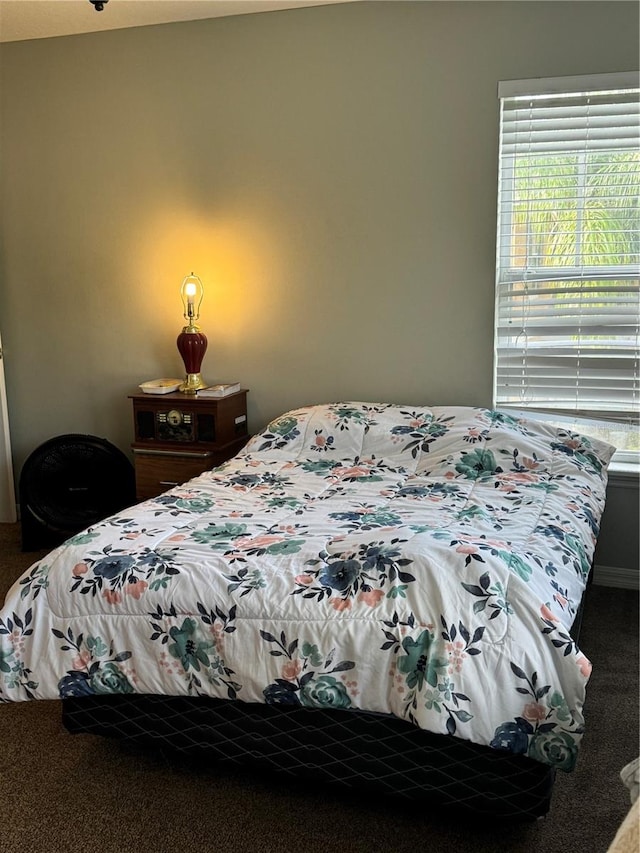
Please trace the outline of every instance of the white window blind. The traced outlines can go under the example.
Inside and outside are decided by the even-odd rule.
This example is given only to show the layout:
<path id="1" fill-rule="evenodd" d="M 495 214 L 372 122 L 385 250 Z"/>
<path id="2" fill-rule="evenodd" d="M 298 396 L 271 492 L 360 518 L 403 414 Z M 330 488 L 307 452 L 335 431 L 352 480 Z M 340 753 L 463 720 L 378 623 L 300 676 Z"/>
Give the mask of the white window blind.
<path id="1" fill-rule="evenodd" d="M 495 358 L 495 406 L 637 423 L 640 401 L 640 151 L 638 78 L 627 75 L 603 75 L 604 80 L 568 78 L 566 93 L 560 80 L 501 83 Z"/>

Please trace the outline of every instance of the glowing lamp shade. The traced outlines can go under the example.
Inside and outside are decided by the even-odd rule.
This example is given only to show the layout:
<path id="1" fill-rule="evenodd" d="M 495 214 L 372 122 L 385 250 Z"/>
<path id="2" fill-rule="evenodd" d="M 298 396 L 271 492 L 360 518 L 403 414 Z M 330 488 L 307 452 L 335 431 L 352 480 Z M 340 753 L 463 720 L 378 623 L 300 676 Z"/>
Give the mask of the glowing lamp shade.
<path id="1" fill-rule="evenodd" d="M 186 373 L 186 377 L 179 390 L 185 393 L 195 394 L 199 389 L 206 387 L 200 372 L 202 363 L 207 347 L 207 339 L 195 323 L 198 318 L 204 291 L 200 278 L 192 273 L 183 280 L 180 292 L 184 310 L 184 317 L 188 324 L 183 328 L 177 339 L 177 346 L 184 363 Z"/>

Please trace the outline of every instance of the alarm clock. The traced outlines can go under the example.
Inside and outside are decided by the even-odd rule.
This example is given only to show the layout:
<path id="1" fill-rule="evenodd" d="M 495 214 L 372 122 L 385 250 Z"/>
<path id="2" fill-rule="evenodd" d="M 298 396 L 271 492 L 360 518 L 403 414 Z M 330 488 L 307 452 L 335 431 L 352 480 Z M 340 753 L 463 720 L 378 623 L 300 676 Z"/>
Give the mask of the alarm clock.
<path id="1" fill-rule="evenodd" d="M 156 435 L 159 440 L 164 441 L 188 441 L 190 442 L 195 440 L 194 424 L 194 418 L 192 412 L 184 412 L 178 409 L 171 409 L 168 411 L 158 411 L 156 414 Z"/>

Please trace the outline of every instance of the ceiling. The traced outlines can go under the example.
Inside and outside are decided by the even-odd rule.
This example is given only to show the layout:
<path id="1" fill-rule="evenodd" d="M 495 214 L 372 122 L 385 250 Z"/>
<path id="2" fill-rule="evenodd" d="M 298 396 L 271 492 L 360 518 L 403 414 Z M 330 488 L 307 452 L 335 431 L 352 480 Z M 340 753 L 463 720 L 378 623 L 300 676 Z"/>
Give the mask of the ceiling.
<path id="1" fill-rule="evenodd" d="M 0 42 L 9 42 L 132 27 L 261 12 L 355 1 L 351 0 L 107 0 L 102 11 L 97 11 L 88 0 L 0 0 Z"/>

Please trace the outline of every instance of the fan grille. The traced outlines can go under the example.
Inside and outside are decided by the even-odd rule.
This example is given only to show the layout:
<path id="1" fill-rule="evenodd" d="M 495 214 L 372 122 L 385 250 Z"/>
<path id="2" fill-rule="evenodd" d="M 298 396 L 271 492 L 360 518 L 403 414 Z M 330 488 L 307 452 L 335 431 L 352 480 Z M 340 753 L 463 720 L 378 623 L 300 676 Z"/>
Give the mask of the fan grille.
<path id="1" fill-rule="evenodd" d="M 88 435 L 70 434 L 51 439 L 35 450 L 25 462 L 20 479 L 20 496 L 24 541 L 25 524 L 57 536 L 60 541 L 134 502 L 135 494 L 133 467 L 125 455 L 107 440 Z"/>

